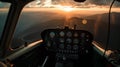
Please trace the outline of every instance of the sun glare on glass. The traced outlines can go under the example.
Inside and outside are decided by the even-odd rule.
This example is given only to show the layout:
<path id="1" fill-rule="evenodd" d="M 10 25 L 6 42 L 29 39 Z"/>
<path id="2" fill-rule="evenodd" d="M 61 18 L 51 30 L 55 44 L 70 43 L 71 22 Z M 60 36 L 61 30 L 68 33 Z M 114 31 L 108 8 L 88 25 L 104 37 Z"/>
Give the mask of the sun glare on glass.
<path id="1" fill-rule="evenodd" d="M 59 6 L 59 10 L 60 9 L 66 12 L 69 12 L 74 10 L 75 9 L 70 6 Z"/>

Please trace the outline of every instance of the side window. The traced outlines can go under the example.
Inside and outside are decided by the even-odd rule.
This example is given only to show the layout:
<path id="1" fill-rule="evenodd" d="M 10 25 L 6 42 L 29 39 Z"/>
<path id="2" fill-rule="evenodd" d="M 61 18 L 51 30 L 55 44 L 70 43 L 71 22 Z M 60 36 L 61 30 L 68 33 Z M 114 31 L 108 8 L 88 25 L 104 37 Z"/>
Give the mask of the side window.
<path id="1" fill-rule="evenodd" d="M 120 8 L 114 8 L 113 6 L 111 16 L 110 22 L 111 20 L 111 26 L 110 30 L 111 28 L 110 33 L 110 37 L 108 49 L 113 49 L 111 50 L 118 49 L 120 48 L 119 42 L 120 40 L 120 34 L 119 36 L 120 32 L 120 29 L 119 31 L 120 27 L 119 19 L 120 13 Z M 108 13 L 105 13 L 105 14 L 97 16 L 96 18 L 95 29 L 94 27 L 95 31 L 95 41 L 96 41 L 101 44 L 100 46 L 104 47 L 105 49 L 107 40 L 108 26 Z"/>
<path id="2" fill-rule="evenodd" d="M 7 16 L 9 9 L 10 5 L 11 4 L 7 3 L 0 2 L 0 38 L 1 38 L 4 27 Z"/>

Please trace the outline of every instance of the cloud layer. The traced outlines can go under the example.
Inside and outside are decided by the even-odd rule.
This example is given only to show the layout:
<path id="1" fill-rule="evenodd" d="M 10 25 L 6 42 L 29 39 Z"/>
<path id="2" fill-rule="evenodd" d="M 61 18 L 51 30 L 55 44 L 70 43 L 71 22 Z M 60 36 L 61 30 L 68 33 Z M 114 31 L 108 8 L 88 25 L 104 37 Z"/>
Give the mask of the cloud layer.
<path id="1" fill-rule="evenodd" d="M 84 3 L 89 4 L 102 5 L 110 5 L 110 3 L 114 0 L 86 0 L 86 2 Z M 57 2 L 58 2 L 58 4 L 62 1 L 62 2 L 69 3 L 73 3 L 74 1 L 75 0 L 52 0 L 50 1 Z M 0 2 L 0 7 L 4 7 L 9 6 L 7 4 L 3 3 Z M 116 2 L 115 1 L 114 6 L 119 7 L 120 7 L 120 2 Z M 36 0 L 36 2 L 38 1 L 40 0 Z M 43 1 L 45 0 L 41 0 L 39 1 Z M 78 6 L 78 5 L 77 4 L 77 6 Z"/>
<path id="2" fill-rule="evenodd" d="M 89 3 L 99 5 L 110 5 L 113 0 L 86 0 L 86 3 Z M 120 2 L 117 2 L 117 0 L 114 4 L 114 6 L 120 6 Z"/>

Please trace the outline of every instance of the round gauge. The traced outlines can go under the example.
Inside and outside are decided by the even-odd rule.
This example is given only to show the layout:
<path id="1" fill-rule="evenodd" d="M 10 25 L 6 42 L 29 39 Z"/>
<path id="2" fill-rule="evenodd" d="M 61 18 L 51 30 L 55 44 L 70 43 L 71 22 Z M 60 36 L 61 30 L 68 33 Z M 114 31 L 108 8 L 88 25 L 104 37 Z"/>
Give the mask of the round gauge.
<path id="1" fill-rule="evenodd" d="M 85 37 L 85 33 L 83 33 L 82 32 L 81 37 Z"/>
<path id="2" fill-rule="evenodd" d="M 54 32 L 50 32 L 50 37 L 53 38 L 55 37 L 55 33 Z"/>
<path id="3" fill-rule="evenodd" d="M 60 44 L 59 47 L 60 49 L 64 49 L 64 44 Z"/>
<path id="4" fill-rule="evenodd" d="M 79 38 L 78 40 L 77 38 L 73 40 L 74 45 L 75 44 L 78 44 L 79 42 Z"/>
<path id="5" fill-rule="evenodd" d="M 78 33 L 74 33 L 74 37 L 78 37 Z"/>
<path id="6" fill-rule="evenodd" d="M 67 37 L 71 37 L 72 36 L 72 32 L 67 32 Z"/>
<path id="7" fill-rule="evenodd" d="M 64 38 L 61 38 L 59 39 L 60 43 L 64 43 Z"/>
<path id="8" fill-rule="evenodd" d="M 72 41 L 69 37 L 67 40 L 66 38 L 66 43 L 71 43 Z"/>
<path id="9" fill-rule="evenodd" d="M 59 33 L 61 37 L 64 37 L 65 33 L 62 31 Z"/>
<path id="10" fill-rule="evenodd" d="M 74 50 L 78 50 L 79 49 L 78 45 L 74 45 L 73 48 Z"/>
<path id="11" fill-rule="evenodd" d="M 89 39 L 86 39 L 86 41 L 89 41 Z"/>
<path id="12" fill-rule="evenodd" d="M 67 45 L 66 49 L 67 48 L 69 51 L 71 49 L 71 45 Z"/>

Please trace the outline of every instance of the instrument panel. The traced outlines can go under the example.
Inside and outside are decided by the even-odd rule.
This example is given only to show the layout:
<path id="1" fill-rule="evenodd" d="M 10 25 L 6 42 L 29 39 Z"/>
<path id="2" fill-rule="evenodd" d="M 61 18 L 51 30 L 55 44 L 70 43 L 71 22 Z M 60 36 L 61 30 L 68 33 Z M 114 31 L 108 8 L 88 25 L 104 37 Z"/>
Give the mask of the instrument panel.
<path id="1" fill-rule="evenodd" d="M 89 53 L 89 49 L 93 48 L 91 47 L 92 45 L 91 43 L 93 39 L 93 37 L 91 33 L 87 31 L 82 30 L 66 29 L 49 29 L 44 31 L 43 31 L 41 35 L 42 35 L 43 40 L 45 44 L 45 48 L 46 47 L 48 51 L 55 52 L 56 54 L 57 59 L 60 60 L 64 60 L 71 59 L 76 60 L 74 59 L 79 59 L 80 54 L 81 55 L 84 55 L 88 53 Z"/>

